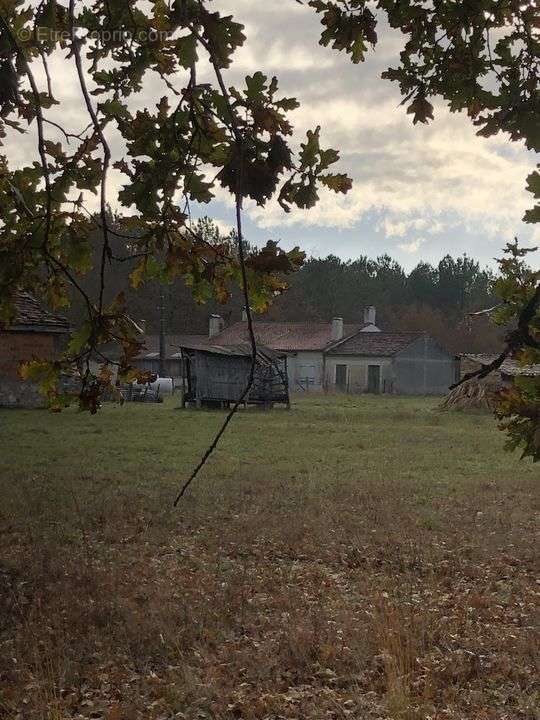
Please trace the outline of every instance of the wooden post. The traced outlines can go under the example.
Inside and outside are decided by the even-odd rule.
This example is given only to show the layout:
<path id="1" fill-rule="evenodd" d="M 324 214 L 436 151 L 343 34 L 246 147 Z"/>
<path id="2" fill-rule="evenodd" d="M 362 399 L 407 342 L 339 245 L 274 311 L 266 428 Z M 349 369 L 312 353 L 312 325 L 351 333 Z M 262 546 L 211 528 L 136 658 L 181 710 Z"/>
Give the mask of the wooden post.
<path id="1" fill-rule="evenodd" d="M 181 356 L 181 364 L 182 386 L 182 398 L 181 405 L 184 410 L 186 406 L 186 379 L 185 375 L 186 371 L 186 362 L 184 356 L 183 350 L 184 349 L 180 348 Z"/>
<path id="2" fill-rule="evenodd" d="M 160 304 L 159 308 L 160 318 L 159 345 L 159 373 L 160 377 L 166 377 L 166 349 L 165 326 L 164 292 L 162 284 L 160 287 Z"/>
<path id="3" fill-rule="evenodd" d="M 285 355 L 284 370 L 284 381 L 285 389 L 287 400 L 286 406 L 289 411 L 291 406 L 290 401 L 290 394 L 288 374 L 288 357 L 289 356 Z"/>

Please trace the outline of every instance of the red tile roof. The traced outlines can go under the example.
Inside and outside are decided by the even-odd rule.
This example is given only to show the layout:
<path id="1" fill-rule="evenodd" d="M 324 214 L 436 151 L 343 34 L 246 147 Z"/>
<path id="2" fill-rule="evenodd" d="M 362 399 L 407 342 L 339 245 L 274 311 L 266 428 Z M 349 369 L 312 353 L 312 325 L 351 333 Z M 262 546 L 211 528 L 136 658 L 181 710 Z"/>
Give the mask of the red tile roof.
<path id="1" fill-rule="evenodd" d="M 398 332 L 394 333 L 378 332 L 360 332 L 351 337 L 333 345 L 327 354 L 336 355 L 386 356 L 393 356 L 404 349 L 413 342 L 426 334 L 422 332 Z"/>
<path id="2" fill-rule="evenodd" d="M 323 350 L 332 344 L 330 322 L 264 322 L 254 321 L 254 331 L 257 342 L 274 350 L 295 351 Z M 246 322 L 237 322 L 222 331 L 210 340 L 214 345 L 234 345 L 250 341 Z M 347 337 L 360 330 L 364 325 L 344 325 L 344 336 Z"/>
<path id="3" fill-rule="evenodd" d="M 54 314 L 46 309 L 29 293 L 24 291 L 20 291 L 15 300 L 15 306 L 16 314 L 11 325 L 9 326 L 9 330 L 24 331 L 59 332 L 67 332 L 69 328 L 68 320 L 62 316 Z"/>

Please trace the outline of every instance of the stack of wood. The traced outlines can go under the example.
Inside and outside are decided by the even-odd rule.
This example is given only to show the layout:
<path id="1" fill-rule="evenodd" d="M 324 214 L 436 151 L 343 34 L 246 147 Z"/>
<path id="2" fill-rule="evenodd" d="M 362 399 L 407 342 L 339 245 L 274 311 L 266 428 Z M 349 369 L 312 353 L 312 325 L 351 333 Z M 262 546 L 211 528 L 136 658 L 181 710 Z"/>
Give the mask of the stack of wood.
<path id="1" fill-rule="evenodd" d="M 441 408 L 446 410 L 485 409 L 492 411 L 495 407 L 497 391 L 500 389 L 498 383 L 491 381 L 471 379 L 453 389 L 444 399 L 441 404 Z"/>

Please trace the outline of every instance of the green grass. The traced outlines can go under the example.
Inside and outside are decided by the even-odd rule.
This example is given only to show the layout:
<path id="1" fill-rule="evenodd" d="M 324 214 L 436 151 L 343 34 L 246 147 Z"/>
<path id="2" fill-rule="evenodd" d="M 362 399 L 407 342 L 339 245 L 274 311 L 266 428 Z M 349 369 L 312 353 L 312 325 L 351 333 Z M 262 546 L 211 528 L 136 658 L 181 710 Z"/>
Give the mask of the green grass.
<path id="1" fill-rule="evenodd" d="M 178 410 L 174 397 L 162 405 L 107 405 L 94 417 L 71 409 L 55 416 L 44 411 L 0 411 L 0 494 L 0 580 L 0 673 L 6 689 L 0 692 L 0 713 L 14 720 L 24 699 L 28 717 L 52 720 L 81 717 L 166 719 L 173 718 L 353 717 L 405 719 L 475 717 L 537 719 L 538 686 L 534 668 L 540 645 L 534 632 L 539 514 L 538 468 L 503 450 L 504 438 L 488 413 L 439 412 L 434 398 L 306 396 L 296 398 L 291 410 L 239 411 L 218 449 L 175 511 L 171 501 L 225 417 L 221 411 Z"/>
<path id="2" fill-rule="evenodd" d="M 505 481 L 517 473 L 524 479 L 534 477 L 537 470 L 531 464 L 519 462 L 517 455 L 505 453 L 502 448 L 504 437 L 496 428 L 493 418 L 485 413 L 445 413 L 438 411 L 435 399 L 417 399 L 361 396 L 298 398 L 290 412 L 279 408 L 267 413 L 257 410 L 239 411 L 213 460 L 210 475 L 223 478 L 257 465 L 259 472 L 294 478 L 297 473 L 311 475 L 315 466 L 324 483 L 329 477 L 355 475 L 366 478 L 391 477 L 397 482 L 416 480 L 418 484 L 432 483 L 436 486 L 447 486 L 463 480 L 471 487 L 479 480 Z M 223 418 L 222 412 L 179 410 L 174 398 L 163 405 L 144 404 L 106 405 L 95 417 L 70 409 L 56 415 L 43 411 L 0 411 L 0 430 L 3 440 L 0 469 L 3 476 L 22 477 L 53 474 L 57 477 L 72 479 L 74 474 L 97 479 L 108 479 L 131 486 L 159 483 L 174 490 L 175 485 L 203 452 Z"/>

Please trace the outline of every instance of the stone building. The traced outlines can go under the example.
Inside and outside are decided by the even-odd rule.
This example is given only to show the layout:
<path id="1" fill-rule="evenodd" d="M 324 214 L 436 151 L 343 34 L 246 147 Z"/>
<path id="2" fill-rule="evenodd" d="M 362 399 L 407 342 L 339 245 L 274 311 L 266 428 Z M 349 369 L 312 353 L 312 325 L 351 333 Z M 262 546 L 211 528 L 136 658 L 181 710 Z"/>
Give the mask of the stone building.
<path id="1" fill-rule="evenodd" d="M 69 327 L 66 319 L 50 312 L 41 306 L 33 296 L 26 292 L 19 292 L 16 301 L 16 316 L 9 326 L 0 326 L 0 407 L 20 407 L 29 408 L 43 406 L 43 399 L 34 383 L 20 380 L 18 373 L 20 364 L 34 356 L 43 359 L 53 359 L 61 352 Z"/>

